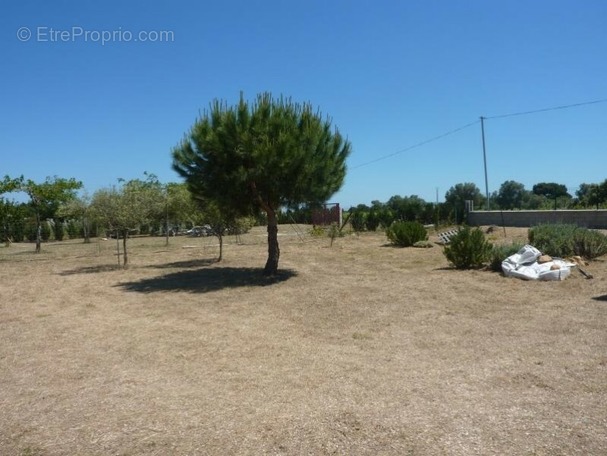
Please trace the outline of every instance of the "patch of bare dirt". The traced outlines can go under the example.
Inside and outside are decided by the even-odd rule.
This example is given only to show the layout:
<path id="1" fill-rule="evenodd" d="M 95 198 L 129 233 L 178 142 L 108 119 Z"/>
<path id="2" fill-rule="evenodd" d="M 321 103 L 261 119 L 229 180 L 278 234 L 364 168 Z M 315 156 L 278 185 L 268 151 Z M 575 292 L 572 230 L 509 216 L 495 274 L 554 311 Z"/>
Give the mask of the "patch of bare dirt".
<path id="1" fill-rule="evenodd" d="M 214 238 L 172 238 L 168 247 L 160 237 L 129 240 L 131 268 L 118 270 L 114 242 L 44 244 L 42 254 L 34 255 L 31 244 L 0 248 L 0 455 L 256 455 L 260 454 L 427 455 L 607 455 L 607 263 L 601 258 L 585 268 L 595 277 L 590 281 L 575 271 L 563 282 L 526 282 L 486 271 L 458 271 L 450 269 L 440 246 L 427 249 L 389 247 L 382 233 L 337 238 L 331 247 L 329 238 L 311 238 L 302 227 L 283 226 L 280 230 L 281 274 L 271 281 L 260 276 L 267 252 L 264 228 L 257 228 L 239 239 L 228 239 L 222 264 L 213 262 L 218 250 Z M 525 229 L 500 228 L 489 235 L 494 242 L 526 241 Z"/>

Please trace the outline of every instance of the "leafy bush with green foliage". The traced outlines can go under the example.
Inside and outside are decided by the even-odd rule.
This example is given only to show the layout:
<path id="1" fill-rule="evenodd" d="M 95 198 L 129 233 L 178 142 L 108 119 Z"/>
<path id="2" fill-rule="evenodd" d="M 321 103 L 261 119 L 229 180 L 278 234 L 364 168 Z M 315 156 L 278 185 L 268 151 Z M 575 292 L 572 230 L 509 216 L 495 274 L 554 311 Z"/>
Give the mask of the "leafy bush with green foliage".
<path id="1" fill-rule="evenodd" d="M 327 232 L 324 227 L 315 225 L 309 230 L 309 234 L 313 237 L 325 237 Z"/>
<path id="2" fill-rule="evenodd" d="M 331 247 L 335 239 L 339 237 L 344 237 L 347 233 L 336 223 L 332 223 L 331 225 L 325 226 L 313 226 L 313 228 L 309 230 L 309 234 L 313 237 L 319 238 L 322 237 L 329 237 L 331 241 Z"/>
<path id="3" fill-rule="evenodd" d="M 460 230 L 457 234 L 451 237 L 450 244 L 444 247 L 444 254 L 449 262 L 454 265 L 457 269 L 469 269 L 482 267 L 484 263 L 489 260 L 492 249 L 492 244 L 487 241 L 482 230 L 478 228 L 472 229 L 466 226 Z"/>
<path id="4" fill-rule="evenodd" d="M 380 219 L 376 210 L 372 208 L 366 215 L 365 226 L 368 232 L 369 231 L 376 231 L 380 224 Z"/>
<path id="5" fill-rule="evenodd" d="M 365 212 L 359 210 L 355 210 L 350 218 L 350 224 L 352 228 L 355 232 L 359 232 L 364 231 L 366 222 L 366 218 L 367 216 Z"/>
<path id="6" fill-rule="evenodd" d="M 32 242 L 36 241 L 37 235 L 37 227 L 34 223 L 29 223 L 26 228 L 26 236 L 29 241 Z M 41 228 L 41 240 L 45 242 L 49 241 L 51 234 L 51 228 L 47 222 L 42 222 L 40 226 Z"/>
<path id="7" fill-rule="evenodd" d="M 79 237 L 81 237 L 82 227 L 82 223 L 76 220 L 69 220 L 67 224 L 67 228 L 66 228 L 69 239 L 75 239 Z"/>
<path id="8" fill-rule="evenodd" d="M 56 241 L 63 241 L 65 236 L 65 228 L 63 222 L 59 220 L 55 220 L 53 224 L 53 233 Z"/>
<path id="9" fill-rule="evenodd" d="M 492 271 L 498 272 L 502 271 L 501 265 L 503 261 L 510 256 L 516 253 L 523 247 L 523 243 L 513 243 L 511 244 L 493 245 L 490 254 L 489 262 L 489 266 Z"/>
<path id="10" fill-rule="evenodd" d="M 22 242 L 26 237 L 26 225 L 23 220 L 17 220 L 8 226 L 8 236 L 12 242 Z"/>
<path id="11" fill-rule="evenodd" d="M 434 246 L 432 242 L 425 240 L 421 240 L 423 241 L 418 241 L 413 244 L 413 247 L 422 248 L 431 248 Z"/>
<path id="12" fill-rule="evenodd" d="M 583 229 L 576 232 L 574 243 L 574 253 L 587 259 L 593 259 L 601 256 L 607 254 L 607 236 L 597 231 Z"/>
<path id="13" fill-rule="evenodd" d="M 418 222 L 402 221 L 394 221 L 386 230 L 386 234 L 391 244 L 402 247 L 407 247 L 412 246 L 419 241 L 424 241 L 428 239 L 428 235 L 426 230 L 422 224 Z"/>
<path id="14" fill-rule="evenodd" d="M 528 234 L 529 242 L 543 253 L 555 257 L 565 257 L 574 255 L 578 255 L 588 259 L 592 259 L 607 253 L 607 237 L 599 232 L 576 226 L 572 224 L 541 224 L 531 228 Z"/>
<path id="15" fill-rule="evenodd" d="M 557 257 L 565 257 L 573 254 L 573 244 L 574 234 L 578 227 L 571 224 L 540 224 L 529 229 L 528 234 L 529 243 L 545 254 Z"/>
<path id="16" fill-rule="evenodd" d="M 228 234 L 235 235 L 245 234 L 250 231 L 251 227 L 255 226 L 256 221 L 254 217 L 238 217 L 232 222 L 234 223 L 229 224 L 227 230 Z"/>

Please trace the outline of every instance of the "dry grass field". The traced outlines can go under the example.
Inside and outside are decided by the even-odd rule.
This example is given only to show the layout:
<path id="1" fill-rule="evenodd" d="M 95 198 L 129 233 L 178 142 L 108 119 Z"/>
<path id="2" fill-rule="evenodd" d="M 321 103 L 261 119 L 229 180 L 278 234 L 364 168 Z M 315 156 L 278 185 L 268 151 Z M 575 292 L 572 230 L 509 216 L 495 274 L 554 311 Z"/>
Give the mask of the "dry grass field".
<path id="1" fill-rule="evenodd" d="M 228 238 L 222 264 L 212 262 L 218 251 L 213 238 L 173 238 L 167 248 L 163 238 L 137 238 L 129 240 L 131 268 L 123 270 L 116 268 L 115 241 L 49 243 L 35 256 L 32 244 L 0 248 L 0 452 L 1 456 L 135 455 L 607 455 L 607 263 L 603 257 L 586 267 L 595 277 L 590 281 L 576 271 L 563 282 L 527 282 L 487 271 L 459 271 L 449 268 L 440 246 L 428 249 L 388 247 L 383 233 L 337 238 L 331 247 L 327 238 L 300 237 L 292 226 L 280 227 L 282 275 L 272 281 L 260 277 L 267 253 L 264 228 L 256 228 L 239 240 Z M 525 239 L 526 230 L 507 228 L 507 238 Z M 504 242 L 502 229 L 492 235 L 497 242 Z"/>

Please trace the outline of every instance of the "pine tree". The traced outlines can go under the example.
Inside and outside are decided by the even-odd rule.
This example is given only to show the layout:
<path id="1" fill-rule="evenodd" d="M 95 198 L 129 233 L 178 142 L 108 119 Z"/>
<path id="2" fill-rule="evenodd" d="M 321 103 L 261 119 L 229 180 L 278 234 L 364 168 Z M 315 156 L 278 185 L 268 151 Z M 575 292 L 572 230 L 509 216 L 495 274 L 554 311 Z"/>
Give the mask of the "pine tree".
<path id="1" fill-rule="evenodd" d="M 307 103 L 299 104 L 285 98 L 274 99 L 270 93 L 263 93 L 251 105 L 241 96 L 237 106 L 228 106 L 225 102 L 215 101 L 194 125 L 186 138 L 173 152 L 173 168 L 183 177 L 196 198 L 212 200 L 220 209 L 245 216 L 260 211 L 266 212 L 268 221 L 268 257 L 264 270 L 264 275 L 275 275 L 278 269 L 279 255 L 277 213 L 280 208 L 303 203 L 316 204 L 324 202 L 342 186 L 346 170 L 345 162 L 352 146 L 336 129 L 332 131 L 330 119 L 325 119 Z"/>

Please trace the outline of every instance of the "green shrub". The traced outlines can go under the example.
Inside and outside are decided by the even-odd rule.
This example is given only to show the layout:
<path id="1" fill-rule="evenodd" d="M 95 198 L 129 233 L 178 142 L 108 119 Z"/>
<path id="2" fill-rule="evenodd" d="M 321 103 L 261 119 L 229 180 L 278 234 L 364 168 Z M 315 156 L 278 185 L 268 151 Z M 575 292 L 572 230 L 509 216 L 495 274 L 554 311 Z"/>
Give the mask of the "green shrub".
<path id="1" fill-rule="evenodd" d="M 63 222 L 58 220 L 55 220 L 53 224 L 53 233 L 56 241 L 63 241 L 63 240 L 65 236 L 65 228 Z"/>
<path id="2" fill-rule="evenodd" d="M 67 232 L 69 239 L 74 239 L 80 237 L 81 237 L 82 231 L 82 223 L 79 221 L 73 220 L 69 220 L 67 224 Z"/>
<path id="3" fill-rule="evenodd" d="M 489 264 L 490 269 L 496 272 L 501 272 L 502 270 L 501 265 L 503 260 L 516 253 L 523 247 L 523 243 L 511 243 L 513 244 L 493 245 L 490 253 Z"/>
<path id="4" fill-rule="evenodd" d="M 25 239 L 26 233 L 26 227 L 24 223 L 22 222 L 14 223 L 11 225 L 9 230 L 10 236 L 13 242 L 21 242 Z"/>
<path id="5" fill-rule="evenodd" d="M 587 259 L 593 259 L 601 256 L 607 254 L 607 236 L 599 232 L 585 229 L 581 229 L 576 232 L 574 242 L 574 253 Z"/>
<path id="6" fill-rule="evenodd" d="M 323 237 L 326 235 L 326 231 L 324 227 L 316 225 L 311 228 L 309 232 L 312 237 Z"/>
<path id="7" fill-rule="evenodd" d="M 365 212 L 359 210 L 355 210 L 350 218 L 350 223 L 352 228 L 355 232 L 359 232 L 364 231 L 366 222 L 366 218 L 367 216 Z"/>
<path id="8" fill-rule="evenodd" d="M 380 224 L 380 219 L 375 209 L 371 209 L 366 215 L 365 226 L 366 230 L 369 231 L 376 231 Z"/>
<path id="9" fill-rule="evenodd" d="M 34 223 L 29 223 L 26 229 L 26 235 L 28 240 L 32 242 L 36 241 L 37 235 L 37 227 Z M 41 241 L 47 242 L 50 238 L 51 233 L 51 229 L 48 223 L 45 221 L 41 223 Z"/>
<path id="10" fill-rule="evenodd" d="M 41 223 L 41 235 L 42 241 L 47 242 L 50 240 L 52 231 L 51 228 L 50 224 L 46 221 Z"/>
<path id="11" fill-rule="evenodd" d="M 25 234 L 24 229 L 24 224 L 19 222 L 15 223 L 9 224 L 4 225 L 1 229 L 0 236 L 0 242 L 4 243 L 10 240 L 10 242 L 22 242 L 24 238 Z"/>
<path id="12" fill-rule="evenodd" d="M 414 247 L 421 248 L 431 248 L 434 246 L 432 242 L 425 240 L 421 240 L 423 241 L 418 241 L 413 244 Z"/>
<path id="13" fill-rule="evenodd" d="M 332 246 L 335 239 L 335 238 L 339 237 L 343 237 L 346 235 L 337 223 L 332 223 L 329 228 L 327 233 L 331 240 L 331 244 L 330 245 Z"/>
<path id="14" fill-rule="evenodd" d="M 450 244 L 444 247 L 444 254 L 450 263 L 451 263 L 458 269 L 469 269 L 482 267 L 485 262 L 489 260 L 492 249 L 492 244 L 486 241 L 483 231 L 478 228 L 472 230 L 468 227 L 464 227 L 455 235 L 451 237 Z"/>
<path id="15" fill-rule="evenodd" d="M 335 239 L 339 237 L 345 237 L 346 233 L 344 230 L 342 230 L 338 224 L 334 222 L 330 225 L 326 226 L 321 226 L 315 225 L 309 230 L 309 234 L 313 237 L 318 237 L 316 238 L 325 237 L 329 237 L 331 240 L 331 247 Z"/>
<path id="16" fill-rule="evenodd" d="M 607 253 L 607 236 L 595 231 L 584 228 L 571 224 L 542 224 L 531 228 L 528 233 L 529 243 L 535 247 L 543 253 L 555 257 L 560 257 L 562 258 L 574 255 L 578 255 L 588 259 L 592 259 Z"/>
<path id="17" fill-rule="evenodd" d="M 427 232 L 423 225 L 419 222 L 401 221 L 394 221 L 386 230 L 386 234 L 390 243 L 397 246 L 404 247 L 413 246 L 416 242 L 427 240 L 428 236 Z"/>
<path id="18" fill-rule="evenodd" d="M 256 221 L 254 217 L 238 217 L 233 223 L 228 226 L 227 231 L 228 229 L 228 234 L 235 235 L 245 234 L 249 232 L 252 227 L 255 226 Z"/>
<path id="19" fill-rule="evenodd" d="M 555 257 L 564 257 L 572 255 L 574 250 L 574 243 L 575 231 L 579 228 L 575 225 L 569 224 L 541 224 L 531 228 L 528 233 L 529 243 L 545 254 Z"/>

